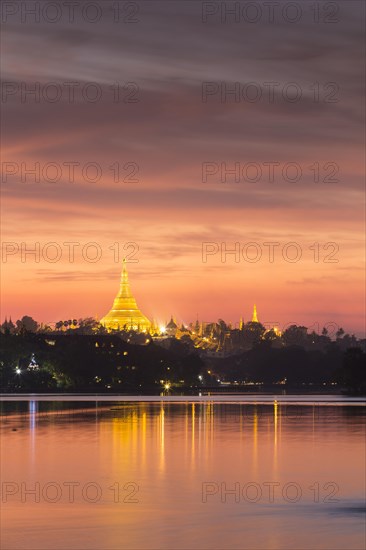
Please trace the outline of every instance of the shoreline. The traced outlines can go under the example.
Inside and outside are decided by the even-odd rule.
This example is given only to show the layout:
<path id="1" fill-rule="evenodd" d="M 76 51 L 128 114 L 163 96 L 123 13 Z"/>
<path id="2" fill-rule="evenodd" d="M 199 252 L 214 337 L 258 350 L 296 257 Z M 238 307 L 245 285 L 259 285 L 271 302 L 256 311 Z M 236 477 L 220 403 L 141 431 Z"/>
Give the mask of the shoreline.
<path id="1" fill-rule="evenodd" d="M 317 394 L 310 394 L 304 395 L 295 394 L 283 395 L 279 394 L 233 395 L 140 395 L 113 395 L 85 393 L 81 394 L 68 394 L 0 394 L 0 402 L 56 402 L 121 402 L 140 403 L 144 402 L 155 403 L 167 402 L 168 403 L 203 403 L 207 402 L 224 403 L 245 403 L 254 405 L 267 404 L 295 404 L 312 405 L 316 404 L 343 405 L 355 405 L 366 406 L 366 399 L 362 396 L 353 396 L 325 394 L 321 395 Z"/>

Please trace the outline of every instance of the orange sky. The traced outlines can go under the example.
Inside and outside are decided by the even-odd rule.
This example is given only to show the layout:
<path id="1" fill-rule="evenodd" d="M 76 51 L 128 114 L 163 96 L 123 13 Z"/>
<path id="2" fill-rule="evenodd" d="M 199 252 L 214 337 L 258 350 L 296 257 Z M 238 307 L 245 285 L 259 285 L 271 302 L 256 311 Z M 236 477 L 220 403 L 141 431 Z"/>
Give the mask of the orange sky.
<path id="1" fill-rule="evenodd" d="M 88 22 L 24 24 L 15 18 L 5 25 L 3 40 L 3 79 L 19 91 L 3 96 L 2 197 L 2 318 L 11 315 L 14 320 L 26 314 L 44 322 L 106 314 L 119 285 L 120 262 L 114 255 L 118 245 L 121 261 L 126 243 L 134 243 L 136 263 L 129 263 L 130 281 L 139 305 L 146 315 L 163 322 L 173 313 L 180 321 L 224 319 L 228 321 L 248 320 L 255 301 L 261 322 L 283 325 L 293 322 L 321 329 L 325 323 L 333 323 L 359 335 L 364 335 L 364 231 L 363 186 L 362 60 L 360 54 L 361 5 L 353 2 L 337 24 L 317 26 L 304 19 L 296 27 L 284 22 L 243 27 L 215 22 L 203 25 L 196 7 L 182 3 L 171 6 L 142 2 L 138 24 L 117 28 L 105 17 L 92 27 Z M 279 82 L 274 101 L 221 101 L 219 95 L 202 102 L 202 82 L 256 82 L 265 90 L 264 82 Z M 30 93 L 22 102 L 21 85 L 31 86 L 55 82 L 64 95 L 54 104 L 41 96 L 38 103 Z M 87 102 L 79 92 L 74 103 L 67 100 L 65 83 L 72 81 L 82 87 L 94 81 L 103 93 L 98 102 Z M 254 162 L 262 174 L 258 181 L 236 180 L 232 174 L 221 182 L 221 162 L 229 169 Z M 137 83 L 138 90 L 136 103 L 114 102 L 111 84 Z M 281 92 L 287 82 L 297 82 L 302 90 L 302 100 L 295 103 L 284 100 Z M 301 167 L 302 174 L 297 182 L 286 181 L 282 171 L 289 162 Z M 283 258 L 287 244 L 295 241 L 303 256 L 295 264 Z M 244 259 L 246 243 L 255 243 L 263 255 L 256 264 Z M 336 102 L 325 102 L 325 83 L 337 82 Z M 220 251 L 202 260 L 202 243 L 218 243 L 210 249 Z M 102 258 L 94 262 L 84 255 L 95 250 L 87 244 L 96 242 Z M 21 254 L 21 246 L 40 247 L 39 263 L 32 254 Z M 236 242 L 241 254 L 236 263 L 233 254 L 221 257 L 220 250 L 234 248 Z M 219 168 L 216 175 L 202 178 L 205 162 Z M 312 85 L 321 82 L 321 101 L 314 102 Z M 267 163 L 277 163 L 274 181 L 268 181 Z M 76 242 L 74 262 L 70 262 L 67 243 Z M 279 243 L 271 263 L 267 242 Z M 39 182 L 27 172 L 37 164 L 40 168 Z M 120 164 L 120 182 L 114 182 L 115 163 Z M 57 243 L 58 262 L 47 261 L 57 249 L 48 243 Z M 101 176 L 93 183 L 95 169 L 88 164 L 96 162 Z M 314 181 L 314 163 L 319 163 L 320 181 Z M 314 256 L 313 243 L 319 243 L 319 262 Z M 74 179 L 69 178 L 69 163 L 75 163 Z M 122 181 L 133 170 L 135 181 Z M 330 177 L 335 166 L 339 173 Z"/>

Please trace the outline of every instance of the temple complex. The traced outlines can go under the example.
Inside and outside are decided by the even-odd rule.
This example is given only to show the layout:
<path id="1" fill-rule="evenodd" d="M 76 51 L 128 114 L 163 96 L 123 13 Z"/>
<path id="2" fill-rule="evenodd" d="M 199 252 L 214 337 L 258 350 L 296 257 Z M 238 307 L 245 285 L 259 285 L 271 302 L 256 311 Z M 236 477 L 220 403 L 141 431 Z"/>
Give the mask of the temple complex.
<path id="1" fill-rule="evenodd" d="M 170 345 L 169 342 L 172 338 L 185 341 L 188 345 L 214 356 L 231 354 L 237 349 L 250 349 L 253 343 L 264 337 L 270 337 L 274 340 L 281 336 L 277 329 L 266 330 L 259 321 L 255 303 L 251 320 L 245 324 L 241 317 L 239 327 L 233 328 L 232 323 L 226 323 L 221 319 L 217 322 L 199 322 L 198 317 L 195 323 L 190 323 L 187 327 L 183 323 L 179 324 L 172 314 L 170 321 L 160 326 L 153 320 L 152 322 L 141 312 L 131 291 L 127 272 L 126 261 L 124 259 L 119 290 L 111 309 L 99 322 L 108 330 L 115 330 L 139 333 L 147 333 L 155 341 L 163 345 Z M 128 338 L 134 338 L 130 333 Z"/>

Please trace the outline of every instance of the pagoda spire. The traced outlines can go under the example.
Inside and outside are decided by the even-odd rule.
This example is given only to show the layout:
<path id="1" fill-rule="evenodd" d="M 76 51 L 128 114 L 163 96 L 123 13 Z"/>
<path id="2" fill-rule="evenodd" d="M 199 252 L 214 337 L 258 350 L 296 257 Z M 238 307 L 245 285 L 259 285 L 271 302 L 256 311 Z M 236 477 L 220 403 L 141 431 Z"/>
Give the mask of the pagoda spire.
<path id="1" fill-rule="evenodd" d="M 257 313 L 256 304 L 254 304 L 252 320 L 253 323 L 257 323 L 259 322 L 257 317 Z"/>
<path id="2" fill-rule="evenodd" d="M 127 268 L 126 264 L 127 262 L 125 257 L 123 261 L 120 284 L 120 290 L 119 295 L 120 297 L 133 299 L 133 296 L 130 287 Z"/>

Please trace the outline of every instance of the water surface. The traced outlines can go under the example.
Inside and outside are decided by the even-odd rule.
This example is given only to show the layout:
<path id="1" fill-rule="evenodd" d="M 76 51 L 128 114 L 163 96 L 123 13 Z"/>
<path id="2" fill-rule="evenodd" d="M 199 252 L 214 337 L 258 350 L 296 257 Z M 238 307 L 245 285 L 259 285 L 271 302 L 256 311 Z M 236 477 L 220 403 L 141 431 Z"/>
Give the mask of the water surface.
<path id="1" fill-rule="evenodd" d="M 173 549 L 360 549 L 365 547 L 364 515 L 365 411 L 362 400 L 331 396 L 261 396 L 184 398 L 75 398 L 20 396 L 4 401 L 1 428 L 2 502 L 1 529 L 3 549 Z"/>

